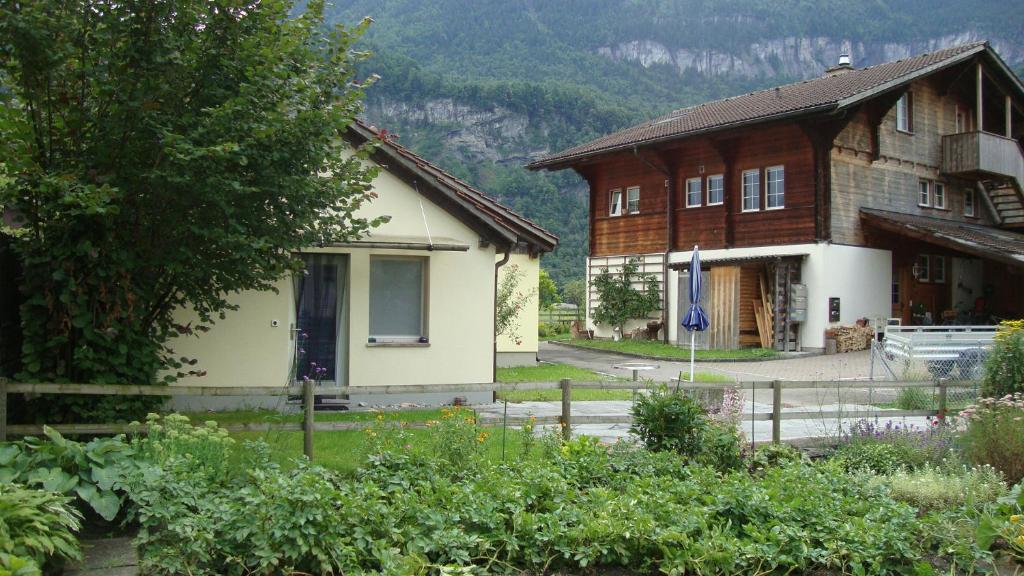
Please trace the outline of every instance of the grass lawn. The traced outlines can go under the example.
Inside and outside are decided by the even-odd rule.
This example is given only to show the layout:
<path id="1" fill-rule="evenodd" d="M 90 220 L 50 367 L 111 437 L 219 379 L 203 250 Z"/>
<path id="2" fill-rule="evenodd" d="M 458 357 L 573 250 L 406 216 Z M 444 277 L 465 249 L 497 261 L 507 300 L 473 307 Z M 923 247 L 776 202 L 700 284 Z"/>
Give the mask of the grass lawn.
<path id="1" fill-rule="evenodd" d="M 347 475 L 353 474 L 361 465 L 365 457 L 364 448 L 366 433 L 362 431 L 320 431 L 314 433 L 314 463 Z M 270 445 L 273 459 L 284 467 L 292 467 L 296 459 L 303 457 L 303 436 L 301 432 L 240 432 L 230 434 L 237 440 L 263 440 Z M 490 434 L 483 444 L 487 458 L 494 462 L 502 461 L 502 428 L 488 427 Z M 517 429 L 510 427 L 507 431 L 505 446 L 505 460 L 514 461 L 522 458 L 520 436 Z M 432 431 L 427 429 L 409 429 L 412 439 L 410 443 L 426 442 Z"/>
<path id="2" fill-rule="evenodd" d="M 573 339 L 564 341 L 583 347 L 606 351 L 683 360 L 689 360 L 691 350 L 657 341 L 627 340 L 622 341 Z M 779 352 L 773 349 L 753 348 L 745 348 L 734 350 L 696 350 L 695 357 L 699 360 L 711 360 L 716 359 L 731 360 L 735 359 L 744 360 L 752 360 L 772 358 L 779 356 Z"/>
<path id="3" fill-rule="evenodd" d="M 498 368 L 497 381 L 505 383 L 528 382 L 552 382 L 567 378 L 579 381 L 604 381 L 615 380 L 624 381 L 629 379 L 624 377 L 612 377 L 589 370 L 565 364 L 543 363 L 532 367 Z M 538 401 L 561 401 L 561 391 L 557 389 L 548 390 L 512 390 L 498 393 L 498 399 L 513 402 Z M 630 400 L 634 397 L 632 390 L 608 390 L 572 389 L 572 400 L 577 401 Z M 728 382 L 732 378 L 714 373 L 695 372 L 695 380 L 699 382 Z"/>
<path id="4" fill-rule="evenodd" d="M 282 413 L 271 410 L 253 410 L 246 410 L 184 413 L 193 424 L 199 424 L 211 420 L 223 425 L 268 422 L 272 423 L 301 422 L 303 418 L 302 412 L 290 413 Z M 368 422 L 373 420 L 379 412 L 372 411 L 351 411 L 329 412 L 321 411 L 315 413 L 315 420 L 319 422 Z M 440 408 L 427 408 L 423 409 L 396 411 L 388 411 L 388 421 L 394 420 L 409 422 L 422 422 L 440 418 Z"/>

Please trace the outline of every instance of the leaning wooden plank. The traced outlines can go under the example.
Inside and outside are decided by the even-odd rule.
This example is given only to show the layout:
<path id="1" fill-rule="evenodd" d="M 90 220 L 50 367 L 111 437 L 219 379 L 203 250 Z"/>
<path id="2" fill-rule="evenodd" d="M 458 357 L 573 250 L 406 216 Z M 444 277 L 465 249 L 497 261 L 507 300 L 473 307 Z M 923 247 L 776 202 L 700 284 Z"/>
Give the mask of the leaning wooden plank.
<path id="1" fill-rule="evenodd" d="M 764 314 L 760 304 L 757 300 L 751 300 L 761 347 L 764 348 L 768 347 L 767 345 L 766 328 Z"/>

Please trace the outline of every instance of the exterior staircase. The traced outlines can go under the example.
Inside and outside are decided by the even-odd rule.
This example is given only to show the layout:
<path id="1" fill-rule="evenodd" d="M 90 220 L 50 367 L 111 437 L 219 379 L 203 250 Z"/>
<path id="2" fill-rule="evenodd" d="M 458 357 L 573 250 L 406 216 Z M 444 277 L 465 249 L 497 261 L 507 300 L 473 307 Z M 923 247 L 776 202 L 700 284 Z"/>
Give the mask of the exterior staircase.
<path id="1" fill-rule="evenodd" d="M 988 132 L 967 132 L 944 136 L 942 143 L 943 156 L 942 171 L 947 174 L 974 179 L 979 182 L 986 201 L 996 214 L 1002 227 L 1019 229 L 1024 227 L 1024 150 L 1017 140 Z"/>

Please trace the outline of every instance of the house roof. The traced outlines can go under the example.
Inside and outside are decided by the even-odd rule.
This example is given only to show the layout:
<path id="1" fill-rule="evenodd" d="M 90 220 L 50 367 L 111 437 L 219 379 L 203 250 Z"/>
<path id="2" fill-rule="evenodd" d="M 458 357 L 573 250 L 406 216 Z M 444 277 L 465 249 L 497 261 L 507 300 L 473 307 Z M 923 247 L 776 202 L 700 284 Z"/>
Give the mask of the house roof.
<path id="1" fill-rule="evenodd" d="M 1018 267 L 1024 267 L 1024 234 L 1017 233 L 989 226 L 925 216 L 914 215 L 875 209 L 860 208 L 861 217 L 866 223 L 888 231 L 950 248 L 991 260 L 996 260 Z"/>
<path id="2" fill-rule="evenodd" d="M 379 164 L 450 212 L 490 241 L 498 245 L 514 248 L 519 245 L 525 245 L 537 252 L 549 252 L 557 246 L 558 239 L 556 235 L 460 179 L 450 174 L 399 144 L 386 131 L 357 120 L 351 124 L 345 138 L 360 143 L 374 139 L 378 144 L 371 157 Z"/>
<path id="3" fill-rule="evenodd" d="M 1024 86 L 985 42 L 975 42 L 870 67 L 832 72 L 817 78 L 679 109 L 654 119 L 548 156 L 526 165 L 529 169 L 562 168 L 584 159 L 608 152 L 730 128 L 802 115 L 840 111 L 884 92 L 896 89 L 920 77 L 967 60 L 981 53 L 987 54 L 1012 82 L 1020 93 L 1024 95 Z"/>

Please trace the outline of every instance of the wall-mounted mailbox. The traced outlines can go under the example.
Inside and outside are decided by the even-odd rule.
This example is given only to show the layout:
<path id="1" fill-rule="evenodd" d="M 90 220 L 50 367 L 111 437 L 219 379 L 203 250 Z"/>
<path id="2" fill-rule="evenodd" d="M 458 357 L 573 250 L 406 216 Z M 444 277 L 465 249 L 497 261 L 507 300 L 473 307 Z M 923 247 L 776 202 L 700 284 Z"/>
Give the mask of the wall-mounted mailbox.
<path id="1" fill-rule="evenodd" d="M 840 322 L 840 298 L 836 297 L 829 297 L 829 322 Z"/>
<path id="2" fill-rule="evenodd" d="M 807 315 L 807 287 L 803 284 L 792 284 L 790 287 L 789 318 L 790 322 L 802 322 L 806 321 Z"/>

